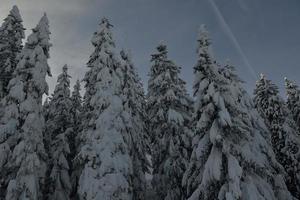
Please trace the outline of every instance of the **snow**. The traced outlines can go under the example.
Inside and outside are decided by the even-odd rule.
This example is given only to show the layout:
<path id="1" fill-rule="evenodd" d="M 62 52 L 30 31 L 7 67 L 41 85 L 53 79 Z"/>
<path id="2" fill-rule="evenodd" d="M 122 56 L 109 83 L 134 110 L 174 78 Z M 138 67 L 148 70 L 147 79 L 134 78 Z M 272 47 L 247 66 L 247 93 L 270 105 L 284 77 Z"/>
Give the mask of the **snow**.
<path id="1" fill-rule="evenodd" d="M 243 171 L 238 161 L 234 156 L 229 154 L 227 157 L 228 161 L 228 171 L 229 185 L 228 183 L 229 190 L 228 195 L 230 194 L 231 199 L 239 199 L 242 195 L 242 193 L 240 187 L 240 183 L 242 175 L 242 171 Z"/>
<path id="2" fill-rule="evenodd" d="M 198 59 L 194 69 L 194 99 L 190 98 L 186 89 L 186 83 L 180 77 L 181 69 L 168 56 L 167 44 L 160 43 L 151 58 L 147 97 L 145 96 L 143 85 L 132 60 L 131 54 L 123 50 L 117 55 L 109 20 L 104 17 L 100 22 L 99 28 L 94 34 L 91 41 L 94 49 L 87 64 L 88 69 L 84 78 L 86 92 L 82 101 L 80 93 L 80 83 L 78 79 L 71 96 L 68 66 L 64 65 L 53 94 L 42 106 L 42 96 L 48 93 L 48 85 L 45 79 L 51 72 L 48 64 L 49 50 L 52 45 L 49 41 L 49 22 L 46 13 L 32 31 L 23 47 L 24 30 L 18 8 L 14 6 L 0 28 L 0 73 L 11 78 L 7 81 L 0 81 L 0 199 L 36 200 L 41 199 L 64 200 L 74 199 L 85 200 L 130 200 L 151 199 L 174 200 L 178 199 L 199 200 L 289 200 L 300 199 L 300 91 L 295 83 L 285 78 L 287 98 L 286 102 L 278 95 L 278 87 L 262 74 L 256 84 L 254 102 L 242 86 L 243 81 L 237 75 L 234 67 L 228 61 L 223 67 L 214 57 L 211 46 L 211 39 L 205 25 L 200 25 L 197 51 Z"/>
<path id="3" fill-rule="evenodd" d="M 207 183 L 212 182 L 215 180 L 218 181 L 220 181 L 221 176 L 222 164 L 222 152 L 214 145 L 207 160 L 205 164 L 204 169 L 201 185 L 202 186 L 206 186 Z"/>
<path id="4" fill-rule="evenodd" d="M 243 82 L 235 75 L 233 67 L 219 68 L 210 52 L 210 40 L 208 36 L 208 32 L 203 27 L 200 31 L 199 46 L 199 59 L 195 67 L 194 95 L 196 99 L 195 112 L 193 119 L 193 124 L 196 124 L 195 129 L 195 134 L 193 140 L 193 150 L 188 167 L 184 175 L 183 181 L 183 185 L 187 192 L 189 200 L 204 199 L 256 199 L 277 199 L 276 195 L 281 189 L 281 192 L 285 191 L 287 199 L 291 199 L 286 188 L 278 188 L 273 184 L 278 173 L 283 173 L 283 169 L 276 160 L 269 138 L 267 135 L 268 131 L 262 120 L 254 110 L 253 104 L 243 88 L 239 85 Z M 280 184 L 284 185 L 282 179 Z"/>
<path id="5" fill-rule="evenodd" d="M 45 17 L 43 17 L 29 38 L 29 40 L 26 44 L 19 57 L 20 61 L 16 68 L 14 80 L 12 80 L 10 86 L 12 89 L 8 94 L 12 94 L 13 100 L 12 102 L 7 101 L 7 103 L 18 105 L 20 111 L 18 120 L 18 126 L 15 134 L 19 133 L 17 143 L 10 147 L 14 150 L 8 165 L 13 167 L 16 171 L 11 176 L 9 180 L 9 185 L 6 196 L 8 198 L 14 194 L 16 199 L 25 199 L 25 195 L 32 199 L 39 199 L 42 195 L 40 188 L 41 188 L 45 177 L 46 167 L 45 161 L 47 156 L 44 149 L 42 132 L 44 127 L 44 120 L 41 113 L 42 107 L 42 95 L 46 92 L 48 87 L 45 78 L 47 71 L 50 71 L 47 62 L 49 46 L 52 46 L 48 42 L 50 32 L 43 32 L 49 28 Z M 40 35 L 43 35 L 39 41 L 43 40 L 42 44 L 36 41 L 35 45 L 31 43 L 30 38 L 34 38 Z M 17 115 L 15 116 L 8 116 L 13 119 L 18 116 Z M 15 93 L 20 91 L 20 96 Z M 15 194 L 17 189 L 19 192 Z M 27 76 L 31 79 L 26 78 Z"/>
<path id="6" fill-rule="evenodd" d="M 209 132 L 210 140 L 210 141 L 213 145 L 217 145 L 218 143 L 222 142 L 222 137 L 221 135 L 222 131 L 220 130 L 219 123 L 218 124 L 217 120 L 213 120 L 215 121 L 213 122 Z"/>
<path id="7" fill-rule="evenodd" d="M 300 189 L 299 184 L 300 179 L 298 179 L 300 167 L 299 162 L 299 148 L 295 146 L 300 146 L 300 140 L 299 131 L 293 118 L 289 112 L 287 107 L 282 98 L 278 95 L 279 91 L 277 86 L 275 85 L 263 75 L 261 75 L 260 80 L 257 81 L 256 85 L 254 101 L 259 113 L 264 120 L 271 132 L 271 140 L 274 151 L 277 159 L 280 164 L 283 165 L 287 187 L 296 198 L 300 197 Z"/>
<path id="8" fill-rule="evenodd" d="M 112 39 L 111 26 L 105 17 L 101 21 L 99 30 L 94 35 L 92 40 L 95 50 L 92 54 L 88 63 L 89 69 L 85 76 L 86 86 L 85 101 L 84 110 L 87 114 L 88 118 L 83 123 L 83 131 L 78 135 L 80 143 L 79 153 L 75 158 L 75 165 L 80 171 L 77 194 L 78 193 L 79 199 L 93 200 L 94 199 L 121 199 L 128 200 L 132 199 L 132 193 L 133 161 L 130 153 L 132 143 L 128 140 L 129 136 L 125 123 L 129 121 L 128 116 L 123 110 L 124 109 L 122 89 L 123 79 L 123 72 L 119 61 L 114 54 L 114 43 Z"/>
<path id="9" fill-rule="evenodd" d="M 184 122 L 184 119 L 182 115 L 178 112 L 172 109 L 169 109 L 168 114 L 168 121 L 169 123 L 174 122 L 178 124 L 180 126 L 182 126 Z"/>
<path id="10" fill-rule="evenodd" d="M 150 78 L 148 83 L 147 106 L 147 111 L 149 122 L 149 132 L 153 139 L 152 150 L 153 172 L 152 187 L 156 193 L 157 199 L 163 199 L 167 200 L 178 199 L 184 199 L 186 195 L 182 191 L 181 181 L 188 161 L 190 152 L 191 136 L 187 125 L 191 119 L 192 101 L 187 93 L 185 83 L 180 77 L 180 67 L 176 66 L 176 64 L 168 58 L 168 52 L 166 44 L 161 44 L 157 46 L 157 52 L 151 56 L 152 65 L 150 69 Z"/>
<path id="11" fill-rule="evenodd" d="M 25 37 L 24 30 L 22 23 L 22 19 L 18 10 L 17 6 L 13 6 L 13 7 L 8 16 L 4 20 L 3 24 L 0 27 L 0 74 L 3 76 L 8 77 L 0 80 L 0 100 L 7 95 L 9 88 L 9 82 L 13 77 L 13 73 L 16 67 L 19 54 L 22 49 L 22 41 Z"/>

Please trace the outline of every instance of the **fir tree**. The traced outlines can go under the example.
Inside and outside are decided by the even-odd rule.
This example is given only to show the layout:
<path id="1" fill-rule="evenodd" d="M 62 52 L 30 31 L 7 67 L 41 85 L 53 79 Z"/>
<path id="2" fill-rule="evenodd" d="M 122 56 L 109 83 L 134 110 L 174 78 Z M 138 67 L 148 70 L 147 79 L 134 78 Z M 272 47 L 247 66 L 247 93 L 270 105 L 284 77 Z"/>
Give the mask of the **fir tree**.
<path id="1" fill-rule="evenodd" d="M 72 105 L 71 109 L 72 121 L 73 126 L 76 126 L 73 128 L 75 133 L 78 133 L 80 128 L 81 119 L 82 105 L 82 98 L 80 93 L 81 89 L 80 81 L 78 80 L 77 80 L 74 86 L 71 97 Z M 73 137 L 75 138 L 77 134 Z"/>
<path id="2" fill-rule="evenodd" d="M 42 96 L 48 92 L 48 86 L 45 80 L 46 75 L 50 75 L 50 69 L 47 63 L 49 56 L 49 49 L 51 45 L 49 42 L 49 26 L 47 17 L 44 15 L 38 24 L 33 30 L 33 32 L 28 38 L 24 48 L 20 54 L 18 63 L 14 73 L 14 78 L 10 81 L 8 86 L 9 92 L 6 98 L 4 99 L 6 108 L 5 116 L 2 119 L 5 127 L 1 129 L 2 133 L 0 135 L 8 138 L 6 141 L 13 150 L 12 154 L 7 165 L 10 177 L 8 178 L 9 182 L 7 189 L 6 199 L 11 200 L 15 199 L 22 200 L 28 199 L 37 200 L 42 198 L 42 190 L 45 178 L 47 155 L 44 148 L 43 139 L 44 119 L 42 113 Z M 13 145 L 10 138 L 15 138 Z"/>
<path id="3" fill-rule="evenodd" d="M 82 110 L 83 112 L 82 103 L 82 98 L 80 93 L 81 87 L 80 82 L 78 79 L 75 84 L 73 89 L 71 98 L 72 106 L 70 111 L 71 117 L 72 129 L 69 135 L 69 144 L 70 149 L 69 160 L 73 160 L 80 149 L 79 147 L 79 143 L 77 139 L 78 134 L 82 131 Z M 76 197 L 78 183 L 78 180 L 80 171 L 73 166 L 73 162 L 70 162 L 71 166 L 72 176 L 71 175 L 72 186 L 71 199 L 77 198 Z"/>
<path id="4" fill-rule="evenodd" d="M 71 153 L 71 157 L 72 159 L 74 158 L 77 151 L 77 146 L 76 139 L 79 132 L 83 130 L 81 130 L 82 110 L 82 98 L 80 93 L 81 87 L 80 82 L 78 79 L 75 84 L 72 92 L 71 99 L 72 105 L 70 110 L 72 127 L 72 132 L 69 137 Z"/>
<path id="5" fill-rule="evenodd" d="M 19 12 L 18 7 L 14 5 L 8 16 L 4 20 L 4 22 L 0 28 L 0 99 L 8 94 L 8 85 L 9 81 L 13 78 L 13 73 L 16 67 L 17 63 L 17 59 L 18 55 L 22 49 L 22 39 L 24 39 L 24 30 L 22 23 L 22 19 Z"/>
<path id="6" fill-rule="evenodd" d="M 250 99 L 247 100 L 240 88 L 237 77 L 230 68 L 220 72 L 212 55 L 210 47 L 211 43 L 208 33 L 203 25 L 200 30 L 198 54 L 199 58 L 194 70 L 195 77 L 194 88 L 194 97 L 196 98 L 194 106 L 193 127 L 194 127 L 193 150 L 188 168 L 184 175 L 183 181 L 187 194 L 189 200 L 228 199 L 242 199 L 246 200 L 253 199 L 292 199 L 285 185 L 282 176 L 277 173 L 282 172 L 282 167 L 276 162 L 274 154 L 268 141 L 264 136 L 268 134 L 265 126 L 261 126 L 261 119 L 252 114 L 254 109 L 248 110 L 251 108 Z"/>
<path id="7" fill-rule="evenodd" d="M 92 43 L 95 49 L 90 58 L 88 65 L 89 70 L 84 77 L 85 84 L 84 109 L 83 131 L 79 135 L 80 147 L 80 151 L 75 159 L 75 166 L 81 168 L 78 186 L 78 195 L 80 200 L 128 200 L 132 199 L 132 163 L 128 145 L 126 141 L 128 134 L 124 124 L 122 92 L 121 90 L 122 82 L 122 71 L 118 60 L 114 51 L 115 44 L 112 38 L 111 25 L 106 18 L 101 20 L 99 31 L 95 32 L 92 39 Z"/>
<path id="8" fill-rule="evenodd" d="M 288 113 L 283 100 L 278 94 L 279 92 L 277 86 L 272 83 L 271 81 L 266 79 L 262 74 L 260 80 L 256 84 L 256 88 L 254 92 L 255 96 L 254 100 L 256 107 L 271 131 L 272 135 L 271 134 L 273 148 L 276 154 L 276 158 L 284 168 L 287 173 L 285 178 L 287 186 L 292 195 L 299 199 L 300 197 L 300 139 L 298 131 L 296 126 L 292 118 Z"/>
<path id="9" fill-rule="evenodd" d="M 48 141 L 47 141 L 50 145 L 48 150 L 50 158 L 50 160 L 48 172 L 49 176 L 48 175 L 49 181 L 47 186 L 48 191 L 45 195 L 47 199 L 54 200 L 65 200 L 70 199 L 70 195 L 72 187 L 69 174 L 70 167 L 69 165 L 70 161 L 69 158 L 70 151 L 68 138 L 68 134 L 70 134 L 72 125 L 71 117 L 71 112 L 72 102 L 70 96 L 70 77 L 67 72 L 68 68 L 66 64 L 63 68 L 63 72 L 58 77 L 57 81 L 58 83 L 55 88 L 52 99 L 49 106 L 49 111 L 48 118 L 46 122 L 46 137 L 48 137 Z"/>
<path id="10" fill-rule="evenodd" d="M 43 114 L 45 122 L 48 120 L 50 105 L 50 98 L 48 97 L 47 96 L 43 104 Z"/>
<path id="11" fill-rule="evenodd" d="M 295 121 L 299 131 L 300 131 L 300 91 L 297 85 L 293 82 L 285 78 L 285 85 L 287 97 L 287 101 L 286 103 L 287 107 L 290 111 L 294 120 Z"/>
<path id="12" fill-rule="evenodd" d="M 157 193 L 158 199 L 172 200 L 173 199 L 185 199 L 184 191 L 182 190 L 181 181 L 184 172 L 187 166 L 189 155 L 189 150 L 191 139 L 190 132 L 188 126 L 190 119 L 192 101 L 189 97 L 185 88 L 185 82 L 179 77 L 180 67 L 176 66 L 173 61 L 169 60 L 167 55 L 168 51 L 166 46 L 162 44 L 157 47 L 157 53 L 152 55 L 152 60 L 153 64 L 150 73 L 150 78 L 148 82 L 147 111 L 150 123 L 149 128 L 152 132 L 153 140 L 153 160 L 153 177 L 152 184 Z"/>
<path id="13" fill-rule="evenodd" d="M 129 133 L 129 138 L 127 139 L 127 143 L 132 143 L 131 146 L 130 153 L 133 164 L 133 199 L 140 200 L 145 199 L 146 185 L 145 173 L 150 172 L 148 171 L 149 163 L 146 156 L 149 151 L 149 140 L 148 133 L 146 125 L 146 119 L 145 106 L 146 104 L 143 86 L 134 66 L 131 59 L 130 55 L 124 51 L 121 51 L 121 66 L 123 70 L 124 75 L 122 89 L 124 97 L 124 108 L 128 115 L 127 119 L 129 119 L 125 124 L 127 129 Z"/>

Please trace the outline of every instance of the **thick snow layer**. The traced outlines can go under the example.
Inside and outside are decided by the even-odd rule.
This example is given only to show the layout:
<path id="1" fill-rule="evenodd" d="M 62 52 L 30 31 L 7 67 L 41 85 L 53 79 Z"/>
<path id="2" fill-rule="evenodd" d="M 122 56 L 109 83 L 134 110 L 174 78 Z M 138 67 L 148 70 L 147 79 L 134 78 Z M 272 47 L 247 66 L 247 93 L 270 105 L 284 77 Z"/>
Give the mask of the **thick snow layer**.
<path id="1" fill-rule="evenodd" d="M 203 178 L 202 176 L 202 181 L 201 185 L 205 186 L 206 183 L 216 180 L 217 181 L 219 181 L 221 177 L 222 163 L 222 152 L 215 146 L 213 146 L 209 156 L 204 167 Z"/>
<path id="2" fill-rule="evenodd" d="M 180 126 L 182 126 L 184 122 L 184 119 L 182 115 L 178 112 L 172 109 L 169 109 L 168 114 L 168 120 L 170 123 L 173 122 L 177 123 Z"/>
<path id="3" fill-rule="evenodd" d="M 277 174 L 283 173 L 283 169 L 276 160 L 272 148 L 268 130 L 262 119 L 255 110 L 253 104 L 243 88 L 240 86 L 241 82 L 234 72 L 233 68 L 229 67 L 221 70 L 217 65 L 209 51 L 210 47 L 210 41 L 207 31 L 202 27 L 200 33 L 198 55 L 199 53 L 199 59 L 195 67 L 194 95 L 196 99 L 193 121 L 195 125 L 195 134 L 193 140 L 193 150 L 189 165 L 184 175 L 182 183 L 188 194 L 188 200 L 196 200 L 200 199 L 207 200 L 211 199 L 228 200 L 250 199 L 275 200 L 285 191 L 286 194 L 284 199 L 292 199 L 282 179 L 275 186 L 274 184 Z"/>

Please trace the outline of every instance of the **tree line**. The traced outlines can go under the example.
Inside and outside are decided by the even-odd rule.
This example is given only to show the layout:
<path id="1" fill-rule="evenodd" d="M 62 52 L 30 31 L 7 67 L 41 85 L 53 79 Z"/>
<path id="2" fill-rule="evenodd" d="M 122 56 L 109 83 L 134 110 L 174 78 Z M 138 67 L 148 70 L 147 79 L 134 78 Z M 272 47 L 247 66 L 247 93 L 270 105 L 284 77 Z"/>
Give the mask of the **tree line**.
<path id="1" fill-rule="evenodd" d="M 204 24 L 200 28 L 197 43 L 197 61 L 194 67 L 193 97 L 187 91 L 185 82 L 180 76 L 181 68 L 168 57 L 168 49 L 166 44 L 160 43 L 151 57 L 151 67 L 149 73 L 147 94 L 129 52 L 125 50 L 117 52 L 112 33 L 112 26 L 108 19 L 103 18 L 91 41 L 94 49 L 86 66 L 88 70 L 82 80 L 77 80 L 71 92 L 70 77 L 67 64 L 63 66 L 53 93 L 49 96 L 46 76 L 51 76 L 51 70 L 48 64 L 49 50 L 52 46 L 50 39 L 49 21 L 45 13 L 23 45 L 25 36 L 22 18 L 17 7 L 13 6 L 0 28 L 0 200 L 66 200 L 70 199 L 87 200 L 217 200 L 300 200 L 300 90 L 294 82 L 285 78 L 286 100 L 279 95 L 278 87 L 262 74 L 257 82 L 253 96 L 248 94 L 233 65 L 229 63 L 222 64 L 213 57 L 211 39 Z M 81 82 L 84 82 L 84 96 L 81 96 Z M 44 94 L 48 96 L 42 103 Z"/>

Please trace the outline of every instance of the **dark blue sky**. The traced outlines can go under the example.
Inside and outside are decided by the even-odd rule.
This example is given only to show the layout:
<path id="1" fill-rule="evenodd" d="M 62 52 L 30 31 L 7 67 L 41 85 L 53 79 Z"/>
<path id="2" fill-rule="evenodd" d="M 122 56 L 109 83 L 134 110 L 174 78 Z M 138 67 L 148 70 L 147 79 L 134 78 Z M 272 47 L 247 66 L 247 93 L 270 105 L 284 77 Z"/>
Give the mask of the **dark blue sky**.
<path id="1" fill-rule="evenodd" d="M 169 46 L 169 57 L 182 67 L 182 78 L 187 81 L 190 90 L 193 78 L 193 67 L 196 62 L 196 43 L 198 27 L 202 24 L 206 24 L 211 34 L 215 56 L 220 63 L 224 63 L 227 58 L 236 66 L 240 75 L 246 82 L 246 87 L 251 94 L 259 73 L 263 73 L 283 89 L 283 76 L 295 80 L 299 85 L 300 65 L 300 0 L 294 0 L 194 0 L 0 0 L 0 19 L 4 18 L 14 4 L 18 5 L 24 20 L 25 27 L 29 30 L 37 23 L 43 12 L 47 12 L 50 22 L 52 35 L 51 40 L 54 46 L 52 46 L 50 64 L 54 75 L 49 80 L 51 91 L 53 91 L 57 76 L 60 72 L 62 65 L 66 63 L 72 66 L 70 72 L 74 79 L 82 78 L 86 69 L 85 65 L 92 50 L 90 40 L 93 33 L 97 28 L 98 21 L 104 16 L 110 19 L 114 26 L 113 31 L 118 49 L 124 48 L 131 50 L 134 62 L 145 84 L 150 65 L 150 56 L 159 42 L 163 41 Z"/>

